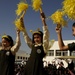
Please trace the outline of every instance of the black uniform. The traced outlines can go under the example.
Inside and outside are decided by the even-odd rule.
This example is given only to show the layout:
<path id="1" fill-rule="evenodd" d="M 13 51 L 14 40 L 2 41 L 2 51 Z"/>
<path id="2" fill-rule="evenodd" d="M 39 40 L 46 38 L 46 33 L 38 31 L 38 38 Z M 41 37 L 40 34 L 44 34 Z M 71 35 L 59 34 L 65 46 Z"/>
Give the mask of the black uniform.
<path id="1" fill-rule="evenodd" d="M 10 50 L 0 50 L 0 75 L 14 75 L 14 68 L 15 56 L 13 55 L 12 54 Z"/>
<path id="2" fill-rule="evenodd" d="M 43 60 L 42 62 L 44 55 L 45 57 L 44 49 L 43 51 L 43 46 L 42 45 L 40 46 L 35 47 L 34 45 L 33 45 L 30 57 L 26 64 L 24 71 L 24 74 L 22 75 L 47 75 L 43 67 Z"/>

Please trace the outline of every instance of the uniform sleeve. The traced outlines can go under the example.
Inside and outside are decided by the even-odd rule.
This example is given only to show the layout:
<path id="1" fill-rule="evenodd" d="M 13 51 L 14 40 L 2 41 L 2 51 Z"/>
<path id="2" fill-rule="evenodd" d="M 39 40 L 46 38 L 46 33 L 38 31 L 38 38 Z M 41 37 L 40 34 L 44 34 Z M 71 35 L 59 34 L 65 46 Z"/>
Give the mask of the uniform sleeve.
<path id="1" fill-rule="evenodd" d="M 30 37 L 28 35 L 26 31 L 26 29 L 23 33 L 23 36 L 25 41 L 30 48 L 32 48 L 32 41 Z"/>
<path id="2" fill-rule="evenodd" d="M 43 26 L 43 34 L 44 32 L 43 37 L 43 47 L 46 54 L 49 46 L 49 34 L 48 27 L 47 26 Z"/>
<path id="3" fill-rule="evenodd" d="M 69 50 L 71 50 L 71 51 L 75 50 L 75 43 L 73 42 L 74 43 L 69 43 L 68 46 Z"/>
<path id="4" fill-rule="evenodd" d="M 19 49 L 21 45 L 20 36 L 19 34 L 16 38 L 16 40 L 15 44 L 11 49 L 12 53 L 15 54 Z"/>

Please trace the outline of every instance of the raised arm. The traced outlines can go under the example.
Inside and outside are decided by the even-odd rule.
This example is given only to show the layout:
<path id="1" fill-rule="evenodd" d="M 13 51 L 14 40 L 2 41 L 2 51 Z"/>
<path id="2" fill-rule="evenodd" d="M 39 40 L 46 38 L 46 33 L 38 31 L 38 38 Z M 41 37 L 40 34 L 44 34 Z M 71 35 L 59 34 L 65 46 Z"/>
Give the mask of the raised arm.
<path id="1" fill-rule="evenodd" d="M 44 12 L 41 10 L 40 9 L 40 14 L 43 25 L 43 26 L 47 26 L 46 23 L 45 19 L 46 19 Z"/>
<path id="2" fill-rule="evenodd" d="M 41 18 L 43 25 L 43 34 L 44 32 L 43 37 L 43 45 L 45 53 L 47 53 L 47 52 L 49 45 L 49 33 L 47 25 L 45 19 L 46 18 L 44 12 L 42 11 L 40 11 Z"/>
<path id="3" fill-rule="evenodd" d="M 68 45 L 65 46 L 62 38 L 62 33 L 61 32 L 62 28 L 60 27 L 58 27 L 60 28 L 56 27 L 56 31 L 58 39 L 58 43 L 60 50 L 68 50 Z"/>
<path id="4" fill-rule="evenodd" d="M 24 39 L 27 44 L 31 49 L 32 47 L 32 41 L 30 37 L 28 35 L 26 29 L 24 25 L 24 21 L 22 16 L 21 19 L 20 19 L 24 27 L 25 31 L 23 33 L 22 31 Z"/>
<path id="5" fill-rule="evenodd" d="M 17 29 L 16 34 L 17 34 L 16 39 L 15 45 L 11 48 L 12 53 L 15 54 L 19 49 L 21 44 L 20 37 L 20 30 Z"/>

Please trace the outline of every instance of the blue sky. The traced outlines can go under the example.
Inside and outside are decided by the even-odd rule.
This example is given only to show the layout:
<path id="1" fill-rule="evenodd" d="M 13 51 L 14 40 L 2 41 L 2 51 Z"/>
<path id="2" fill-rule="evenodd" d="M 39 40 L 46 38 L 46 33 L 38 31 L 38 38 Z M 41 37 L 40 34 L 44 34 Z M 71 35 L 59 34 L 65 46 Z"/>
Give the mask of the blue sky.
<path id="1" fill-rule="evenodd" d="M 14 40 L 16 39 L 16 35 L 15 26 L 13 23 L 16 18 L 15 10 L 17 9 L 17 4 L 22 0 L 0 0 L 0 34 L 3 35 L 4 33 L 10 35 L 11 35 Z M 29 36 L 32 37 L 32 33 L 31 35 L 30 30 L 34 30 L 33 31 L 37 29 L 37 28 L 41 28 L 39 29 L 42 30 L 42 22 L 40 18 L 40 14 L 39 12 L 35 12 L 32 8 L 33 7 L 29 7 L 25 15 L 24 20 L 25 25 Z M 62 7 L 62 1 L 64 0 L 42 0 L 43 3 L 42 8 L 46 16 L 47 17 L 52 15 L 57 9 L 61 9 Z M 74 37 L 72 35 L 72 28 L 71 30 L 73 22 L 73 21 L 70 20 L 68 23 L 68 27 L 63 28 L 62 30 L 63 40 L 74 40 Z M 53 24 L 52 20 L 46 20 L 46 22 L 48 26 L 50 34 L 50 40 L 55 39 L 57 42 L 57 35 L 55 31 L 55 29 L 56 25 L 54 24 Z M 26 44 L 23 37 L 22 32 L 21 35 L 21 50 L 23 50 L 29 53 L 30 53 L 30 49 Z M 29 5 L 31 5 L 31 0 L 26 0 Z M 0 40 L 1 42 L 1 37 Z"/>

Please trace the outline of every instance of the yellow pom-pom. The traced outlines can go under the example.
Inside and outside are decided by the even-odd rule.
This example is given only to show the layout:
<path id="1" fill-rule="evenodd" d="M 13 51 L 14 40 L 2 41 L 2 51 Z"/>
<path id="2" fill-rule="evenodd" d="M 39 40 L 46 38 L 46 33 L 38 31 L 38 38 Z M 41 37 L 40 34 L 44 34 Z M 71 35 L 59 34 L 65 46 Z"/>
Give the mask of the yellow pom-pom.
<path id="1" fill-rule="evenodd" d="M 42 0 L 33 0 L 32 2 L 32 6 L 33 10 L 37 11 L 40 10 L 42 3 L 43 5 Z"/>
<path id="2" fill-rule="evenodd" d="M 17 16 L 19 16 L 22 12 L 27 10 L 28 8 L 28 4 L 23 2 L 19 2 L 21 3 L 17 4 L 18 9 L 16 11 Z"/>
<path id="3" fill-rule="evenodd" d="M 19 20 L 21 19 L 18 19 L 14 21 L 15 26 L 20 30 L 22 31 L 26 30 L 24 28 L 24 24 Z"/>
<path id="4" fill-rule="evenodd" d="M 74 20 L 75 20 L 75 0 L 65 0 L 61 3 L 63 4 L 63 8 L 62 8 L 65 13 L 68 17 L 69 19 Z"/>
<path id="5" fill-rule="evenodd" d="M 51 18 L 52 19 L 54 24 L 58 24 L 64 26 L 68 25 L 67 24 L 67 22 L 68 21 L 64 20 L 63 15 L 64 17 L 64 12 L 60 11 L 62 10 L 57 10 L 56 12 L 52 14 L 49 18 Z"/>

